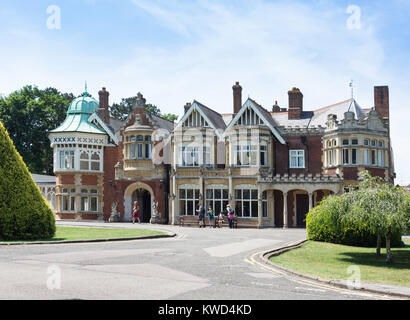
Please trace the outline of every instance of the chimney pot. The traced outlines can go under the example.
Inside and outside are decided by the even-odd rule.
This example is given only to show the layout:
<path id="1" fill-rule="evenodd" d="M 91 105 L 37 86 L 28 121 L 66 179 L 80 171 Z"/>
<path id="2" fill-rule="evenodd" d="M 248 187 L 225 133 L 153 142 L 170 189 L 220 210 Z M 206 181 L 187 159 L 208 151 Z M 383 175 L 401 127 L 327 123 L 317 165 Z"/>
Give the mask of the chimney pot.
<path id="1" fill-rule="evenodd" d="M 110 118 L 109 111 L 109 92 L 105 90 L 107 89 L 104 87 L 98 92 L 99 96 L 99 104 L 100 114 L 104 122 L 109 123 L 109 116 Z"/>
<path id="2" fill-rule="evenodd" d="M 300 88 L 293 87 L 292 90 L 288 91 L 289 101 L 288 119 L 300 119 L 303 109 L 303 95 L 299 89 Z"/>
<path id="3" fill-rule="evenodd" d="M 233 91 L 233 113 L 236 114 L 238 113 L 242 106 L 242 88 L 239 84 L 239 82 L 236 82 L 234 86 L 232 87 Z"/>

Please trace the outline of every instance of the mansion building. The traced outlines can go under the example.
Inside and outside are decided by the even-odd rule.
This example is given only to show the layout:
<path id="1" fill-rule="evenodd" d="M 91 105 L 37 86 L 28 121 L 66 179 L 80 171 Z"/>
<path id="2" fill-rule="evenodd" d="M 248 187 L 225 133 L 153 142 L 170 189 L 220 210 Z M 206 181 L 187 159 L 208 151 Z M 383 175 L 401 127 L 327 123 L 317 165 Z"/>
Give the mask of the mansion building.
<path id="1" fill-rule="evenodd" d="M 146 100 L 139 92 L 132 111 L 124 122 L 111 116 L 109 108 L 109 93 L 104 87 L 99 93 L 99 102 L 86 92 L 71 102 L 64 122 L 48 134 L 54 153 L 54 170 L 56 177 L 56 218 L 61 219 L 131 221 L 133 201 L 139 202 L 141 222 L 178 224 L 183 216 L 185 222 L 196 222 L 198 205 L 211 206 L 217 216 L 229 203 L 234 208 L 239 227 L 304 227 L 306 213 L 328 195 L 347 192 L 359 183 L 359 172 L 366 170 L 391 182 L 395 177 L 389 127 L 389 92 L 387 86 L 374 87 L 374 108 L 363 109 L 353 98 L 325 107 L 309 111 L 303 110 L 303 93 L 296 87 L 288 92 L 288 108 L 281 108 L 276 102 L 269 111 L 250 98 L 242 103 L 242 88 L 237 81 L 233 87 L 233 111 L 228 114 L 221 114 L 197 101 L 184 105 L 184 114 L 176 124 L 146 110 Z"/>

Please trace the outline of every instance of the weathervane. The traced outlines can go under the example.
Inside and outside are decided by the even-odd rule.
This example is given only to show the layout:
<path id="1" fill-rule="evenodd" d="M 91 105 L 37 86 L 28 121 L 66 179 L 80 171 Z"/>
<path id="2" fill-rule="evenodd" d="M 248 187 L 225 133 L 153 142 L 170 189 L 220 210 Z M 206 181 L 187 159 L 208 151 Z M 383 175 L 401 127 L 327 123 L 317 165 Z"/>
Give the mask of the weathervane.
<path id="1" fill-rule="evenodd" d="M 351 87 L 351 98 L 354 99 L 354 87 L 353 80 L 352 78 L 349 84 L 350 89 Z"/>

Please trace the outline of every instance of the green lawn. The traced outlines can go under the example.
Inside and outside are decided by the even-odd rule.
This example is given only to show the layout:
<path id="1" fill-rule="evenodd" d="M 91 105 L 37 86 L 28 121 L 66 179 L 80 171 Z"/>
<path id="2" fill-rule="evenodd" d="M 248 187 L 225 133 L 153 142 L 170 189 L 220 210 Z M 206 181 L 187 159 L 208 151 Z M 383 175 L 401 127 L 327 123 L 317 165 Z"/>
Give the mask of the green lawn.
<path id="1" fill-rule="evenodd" d="M 382 247 L 381 256 L 375 254 L 375 248 L 369 248 L 348 246 L 314 241 L 308 241 L 299 248 L 291 250 L 270 259 L 273 263 L 301 273 L 317 276 L 323 279 L 331 280 L 332 279 L 346 280 L 351 276 L 347 272 L 347 268 L 352 265 L 357 265 L 360 269 L 361 282 L 368 282 L 406 286 L 410 286 L 410 240 L 405 240 L 406 246 L 403 248 L 392 248 L 393 260 L 393 264 L 388 266 L 385 262 L 385 255 L 386 251 Z"/>
<path id="2" fill-rule="evenodd" d="M 74 240 L 85 240 L 98 239 L 138 237 L 144 236 L 159 235 L 163 235 L 167 234 L 164 232 L 142 229 L 109 228 L 94 228 L 72 227 L 68 227 L 56 226 L 56 233 L 54 237 L 50 239 L 42 239 L 36 241 L 51 241 Z M 19 241 L 4 241 L 7 242 L 21 242 Z M 27 242 L 36 242 L 34 241 L 24 241 Z"/>

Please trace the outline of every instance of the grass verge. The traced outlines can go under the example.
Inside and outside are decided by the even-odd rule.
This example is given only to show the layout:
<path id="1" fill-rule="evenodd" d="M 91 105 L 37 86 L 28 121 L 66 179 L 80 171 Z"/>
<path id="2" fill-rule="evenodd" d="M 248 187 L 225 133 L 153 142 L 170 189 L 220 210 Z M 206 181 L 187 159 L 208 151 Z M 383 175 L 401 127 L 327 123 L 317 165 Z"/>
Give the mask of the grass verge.
<path id="1" fill-rule="evenodd" d="M 406 238 L 405 242 L 406 246 L 402 248 L 392 248 L 393 260 L 393 264 L 389 265 L 385 264 L 386 252 L 382 247 L 381 255 L 377 257 L 375 248 L 356 247 L 322 242 L 308 241 L 300 247 L 270 258 L 273 263 L 300 273 L 319 277 L 328 280 L 346 280 L 352 275 L 347 273 L 348 267 L 354 265 L 360 267 L 360 273 L 361 281 L 365 282 L 406 286 L 410 287 L 410 240 Z"/>
<path id="2" fill-rule="evenodd" d="M 72 240 L 84 240 L 107 239 L 130 238 L 147 236 L 160 235 L 166 235 L 167 233 L 163 232 L 144 229 L 136 229 L 114 228 L 94 228 L 72 227 L 68 227 L 56 226 L 56 235 L 52 238 L 46 239 L 42 239 L 30 241 L 22 240 L 24 241 L 0 241 L 4 243 L 21 242 L 55 241 Z"/>

